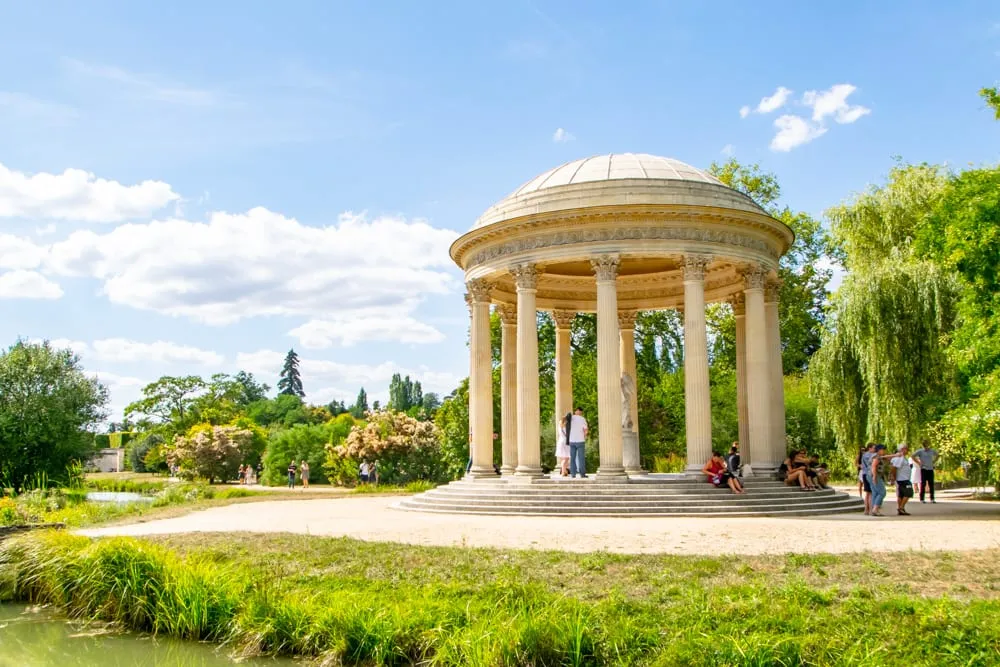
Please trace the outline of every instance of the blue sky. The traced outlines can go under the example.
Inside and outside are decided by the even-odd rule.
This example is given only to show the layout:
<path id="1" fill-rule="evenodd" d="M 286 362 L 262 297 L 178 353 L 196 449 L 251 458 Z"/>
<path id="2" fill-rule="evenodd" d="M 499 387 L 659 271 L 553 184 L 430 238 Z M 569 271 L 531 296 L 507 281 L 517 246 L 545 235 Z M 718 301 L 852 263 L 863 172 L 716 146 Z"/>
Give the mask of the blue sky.
<path id="1" fill-rule="evenodd" d="M 703 168 L 729 154 L 777 173 L 786 204 L 816 214 L 883 176 L 894 157 L 961 165 L 997 161 L 1000 130 L 975 93 L 1000 78 L 1000 8 L 989 2 L 778 3 L 408 2 L 75 3 L 0 3 L 0 338 L 47 338 L 71 344 L 111 388 L 116 412 L 159 375 L 251 370 L 272 384 L 281 356 L 292 345 L 301 353 L 306 391 L 314 402 L 353 398 L 362 383 L 373 398 L 384 397 L 392 371 L 410 372 L 429 390 L 447 393 L 466 372 L 466 312 L 460 274 L 447 257 L 447 247 L 486 207 L 541 171 L 589 154 L 634 151 L 670 156 Z"/>

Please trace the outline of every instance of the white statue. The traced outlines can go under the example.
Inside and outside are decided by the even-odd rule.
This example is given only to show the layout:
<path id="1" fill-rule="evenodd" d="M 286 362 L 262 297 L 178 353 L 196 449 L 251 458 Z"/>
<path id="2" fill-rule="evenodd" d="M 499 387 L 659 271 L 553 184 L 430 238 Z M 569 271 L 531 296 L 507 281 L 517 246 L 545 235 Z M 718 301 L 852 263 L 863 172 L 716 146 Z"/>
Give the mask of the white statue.
<path id="1" fill-rule="evenodd" d="M 631 414 L 631 406 L 632 398 L 636 393 L 635 381 L 629 373 L 623 373 L 621 377 L 622 409 L 621 420 L 623 431 L 630 432 L 634 430 L 634 426 Z"/>

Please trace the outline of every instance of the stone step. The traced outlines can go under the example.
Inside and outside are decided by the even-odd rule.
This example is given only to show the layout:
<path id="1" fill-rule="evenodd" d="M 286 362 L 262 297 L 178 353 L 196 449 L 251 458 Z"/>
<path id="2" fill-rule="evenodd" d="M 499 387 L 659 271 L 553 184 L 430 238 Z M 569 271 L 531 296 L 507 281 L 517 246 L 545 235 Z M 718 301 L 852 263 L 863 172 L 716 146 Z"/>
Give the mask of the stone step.
<path id="1" fill-rule="evenodd" d="M 688 491 L 671 489 L 615 490 L 610 489 L 593 491 L 570 489 L 561 490 L 537 489 L 493 489 L 441 488 L 426 492 L 430 495 L 453 497 L 488 497 L 550 498 L 614 498 L 637 499 L 664 498 L 704 498 L 727 497 L 735 495 L 728 489 L 720 489 L 708 488 Z M 835 490 L 829 489 L 807 492 L 791 487 L 782 487 L 763 489 L 747 486 L 746 497 L 797 497 L 805 495 L 819 496 L 835 494 Z"/>
<path id="2" fill-rule="evenodd" d="M 853 502 L 790 505 L 697 507 L 691 506 L 671 508 L 649 508 L 635 507 L 624 510 L 620 508 L 559 508 L 556 512 L 550 506 L 531 506 L 515 508 L 501 508 L 490 506 L 467 506 L 463 505 L 447 506 L 426 505 L 411 501 L 397 504 L 398 509 L 433 513 L 491 515 L 571 516 L 578 517 L 596 516 L 605 517 L 680 517 L 687 516 L 710 517 L 753 517 L 810 516 L 860 512 L 864 505 Z"/>
<path id="3" fill-rule="evenodd" d="M 734 505 L 739 506 L 788 506 L 801 503 L 791 503 L 780 500 L 764 498 L 741 498 L 681 499 L 669 500 L 657 499 L 638 502 L 619 499 L 566 500 L 553 498 L 540 500 L 533 499 L 462 498 L 458 499 L 426 496 L 420 499 L 421 503 L 439 506 L 449 506 L 460 505 L 506 507 L 516 508 L 536 506 L 558 508 L 595 508 L 614 507 L 626 509 L 644 507 L 658 508 L 687 507 L 696 504 L 702 506 Z M 818 504 L 842 502 L 842 499 L 835 496 L 827 496 L 823 498 L 814 498 L 807 504 Z"/>

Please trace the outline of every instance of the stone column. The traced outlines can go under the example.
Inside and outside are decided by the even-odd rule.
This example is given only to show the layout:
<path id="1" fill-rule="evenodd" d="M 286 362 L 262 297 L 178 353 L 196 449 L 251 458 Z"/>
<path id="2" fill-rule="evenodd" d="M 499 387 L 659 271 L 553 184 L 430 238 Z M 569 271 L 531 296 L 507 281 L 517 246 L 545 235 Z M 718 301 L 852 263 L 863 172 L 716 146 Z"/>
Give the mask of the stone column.
<path id="1" fill-rule="evenodd" d="M 619 311 L 618 316 L 620 335 L 620 362 L 623 379 L 625 375 L 630 376 L 633 388 L 628 407 L 632 427 L 631 431 L 623 431 L 623 464 L 628 474 L 642 473 L 638 437 L 638 425 L 637 380 L 634 333 L 637 311 Z"/>
<path id="2" fill-rule="evenodd" d="M 740 444 L 742 462 L 751 463 L 748 447 L 748 410 L 747 389 L 745 298 L 742 292 L 732 297 L 730 302 L 733 308 L 735 324 L 737 392 L 738 426 L 738 440 Z"/>
<path id="3" fill-rule="evenodd" d="M 501 428 L 502 452 L 501 475 L 512 475 L 517 467 L 518 458 L 516 388 L 517 390 L 517 358 L 516 353 L 517 311 L 514 306 L 505 304 L 495 307 L 501 319 L 502 340 L 501 345 Z"/>
<path id="4" fill-rule="evenodd" d="M 687 471 L 696 473 L 700 471 L 711 456 L 712 446 L 711 407 L 705 310 L 704 279 L 706 269 L 711 260 L 709 256 L 695 255 L 685 255 L 683 266 L 684 306 L 685 419 L 686 423 Z"/>
<path id="5" fill-rule="evenodd" d="M 538 374 L 538 346 L 536 296 L 537 284 L 540 272 L 534 264 L 521 264 L 510 269 L 516 283 L 517 299 L 517 426 L 518 462 L 515 473 L 518 478 L 530 479 L 541 476 L 539 426 L 540 416 Z"/>
<path id="6" fill-rule="evenodd" d="M 553 314 L 556 328 L 555 335 L 556 354 L 555 361 L 555 425 L 557 429 L 561 418 L 573 410 L 572 389 L 572 369 L 570 336 L 572 323 L 576 315 L 576 312 L 555 310 Z"/>
<path id="7" fill-rule="evenodd" d="M 471 361 L 469 393 L 472 466 L 469 473 L 471 477 L 492 477 L 496 474 L 493 465 L 493 409 L 492 386 L 492 356 L 490 322 L 490 293 L 493 286 L 480 278 L 467 282 L 468 292 L 471 298 L 471 326 L 470 339 Z"/>
<path id="8" fill-rule="evenodd" d="M 600 462 L 597 477 L 615 481 L 627 481 L 623 464 L 621 417 L 621 389 L 620 338 L 617 302 L 617 278 L 619 259 L 616 255 L 603 255 L 590 261 L 596 275 L 597 297 L 598 413 Z"/>
<path id="9" fill-rule="evenodd" d="M 747 449 L 755 474 L 774 472 L 778 466 L 771 445 L 771 383 L 764 297 L 765 268 L 754 265 L 743 269 L 745 288 L 745 324 L 747 372 L 748 420 L 748 440 Z"/>
<path id="10" fill-rule="evenodd" d="M 785 416 L 782 353 L 779 318 L 779 293 L 780 283 L 772 281 L 765 286 L 765 312 L 769 358 L 771 392 L 770 396 L 771 412 L 771 437 L 772 459 L 779 465 L 787 455 L 786 449 Z"/>

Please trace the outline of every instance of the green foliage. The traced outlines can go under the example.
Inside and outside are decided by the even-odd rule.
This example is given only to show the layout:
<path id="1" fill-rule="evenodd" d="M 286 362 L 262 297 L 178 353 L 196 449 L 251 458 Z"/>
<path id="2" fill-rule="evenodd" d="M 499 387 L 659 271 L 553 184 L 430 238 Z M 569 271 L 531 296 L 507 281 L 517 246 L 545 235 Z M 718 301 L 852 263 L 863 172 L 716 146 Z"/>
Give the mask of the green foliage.
<path id="1" fill-rule="evenodd" d="M 993 112 L 996 120 L 1000 120 L 1000 88 L 996 87 L 989 88 L 984 86 L 979 92 L 980 95 Z"/>
<path id="2" fill-rule="evenodd" d="M 324 484 L 329 482 L 323 467 L 326 460 L 327 447 L 341 444 L 347 437 L 356 422 L 352 415 L 345 413 L 322 425 L 300 425 L 272 433 L 268 440 L 264 460 L 263 484 L 282 487 L 287 479 L 287 467 L 292 460 L 299 466 L 302 460 L 308 461 L 310 468 L 310 482 Z"/>
<path id="3" fill-rule="evenodd" d="M 182 377 L 164 376 L 158 380 L 145 386 L 143 390 L 143 398 L 128 405 L 125 409 L 125 416 L 129 418 L 139 416 L 157 420 L 160 424 L 173 423 L 177 432 L 185 431 L 196 422 L 196 417 L 190 414 L 195 400 L 207 387 L 206 381 L 197 376 L 186 376 Z"/>
<path id="4" fill-rule="evenodd" d="M 352 427 L 344 443 L 328 445 L 325 466 L 330 480 L 341 485 L 350 486 L 356 483 L 360 464 L 364 461 L 377 462 L 381 480 L 388 484 L 405 484 L 419 479 L 433 482 L 446 481 L 448 470 L 442 462 L 441 435 L 434 423 L 417 420 L 403 412 L 387 411 L 371 412 L 366 422 Z"/>
<path id="5" fill-rule="evenodd" d="M 299 358 L 294 349 L 290 349 L 285 358 L 277 386 L 279 394 L 296 396 L 300 398 L 304 398 L 304 392 L 299 369 Z"/>
<path id="6" fill-rule="evenodd" d="M 116 431 L 108 434 L 108 443 L 111 448 L 119 449 L 126 448 L 134 435 L 132 432 L 126 432 Z"/>
<path id="7" fill-rule="evenodd" d="M 409 412 L 411 408 L 423 406 L 423 392 L 419 381 L 413 382 L 408 375 L 404 378 L 398 373 L 394 373 L 391 379 L 389 387 L 389 401 L 386 409 L 404 412 Z"/>
<path id="8" fill-rule="evenodd" d="M 206 423 L 193 426 L 185 436 L 176 436 L 167 453 L 168 462 L 179 467 L 179 474 L 187 479 L 202 478 L 212 483 L 216 480 L 224 481 L 235 478 L 239 465 L 247 460 L 252 451 L 254 436 L 252 431 L 234 426 L 215 426 Z"/>
<path id="9" fill-rule="evenodd" d="M 450 395 L 446 397 L 433 418 L 441 436 L 441 458 L 444 469 L 444 476 L 448 479 L 457 479 L 464 473 L 469 456 L 469 424 L 468 399 L 469 381 L 467 377 L 460 382 L 458 388 Z"/>
<path id="10" fill-rule="evenodd" d="M 279 426 L 288 428 L 298 424 L 311 424 L 322 423 L 329 416 L 325 410 L 313 408 L 305 404 L 299 396 L 288 394 L 280 394 L 273 399 L 267 399 L 259 400 L 247 406 L 246 415 L 257 424 L 264 427 Z"/>
<path id="11" fill-rule="evenodd" d="M 104 417 L 108 396 L 106 388 L 83 372 L 78 356 L 71 351 L 54 349 L 48 342 L 37 344 L 19 341 L 0 354 L 0 478 L 17 490 L 23 488 L 30 478 L 42 474 L 55 481 L 67 481 L 67 467 L 74 461 L 84 462 L 93 450 L 93 440 L 89 431 Z"/>
<path id="12" fill-rule="evenodd" d="M 136 441 L 128 451 L 127 456 L 127 460 L 132 471 L 140 473 L 147 472 L 153 472 L 147 470 L 145 460 L 150 451 L 155 447 L 164 445 L 166 441 L 163 436 L 157 433 L 149 433 Z"/>
<path id="13" fill-rule="evenodd" d="M 93 438 L 94 442 L 95 449 L 105 449 L 110 448 L 110 436 L 107 434 L 95 434 Z"/>
<path id="14" fill-rule="evenodd" d="M 349 409 L 349 411 L 355 419 L 363 419 L 369 410 L 367 394 L 363 387 L 360 389 L 355 402 Z"/>

